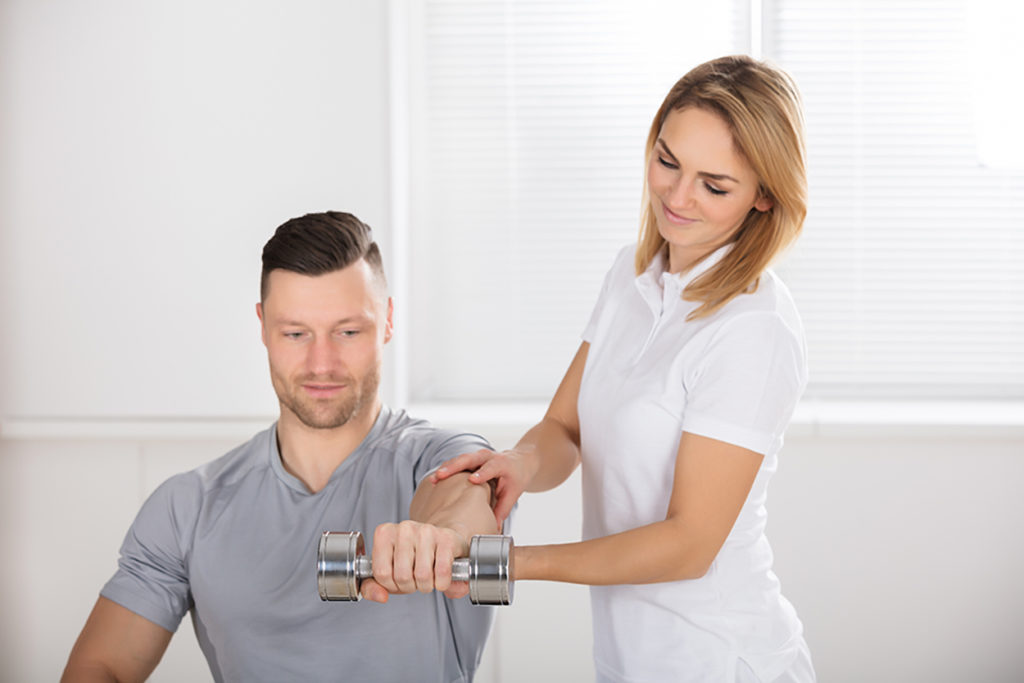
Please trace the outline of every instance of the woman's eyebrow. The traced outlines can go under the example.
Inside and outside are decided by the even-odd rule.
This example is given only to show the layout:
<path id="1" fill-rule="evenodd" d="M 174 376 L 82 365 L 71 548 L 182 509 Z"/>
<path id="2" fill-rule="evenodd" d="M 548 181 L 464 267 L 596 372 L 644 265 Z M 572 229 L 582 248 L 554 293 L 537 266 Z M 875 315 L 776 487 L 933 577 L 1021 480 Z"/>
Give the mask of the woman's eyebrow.
<path id="1" fill-rule="evenodd" d="M 673 162 L 679 163 L 676 157 L 671 151 L 668 146 L 661 137 L 657 138 L 657 142 L 660 146 L 663 152 L 669 156 Z"/>
<path id="2" fill-rule="evenodd" d="M 735 183 L 739 183 L 739 181 L 731 176 L 724 174 L 715 174 L 708 172 L 698 172 L 698 175 L 709 179 L 721 181 L 722 180 L 727 180 Z"/>

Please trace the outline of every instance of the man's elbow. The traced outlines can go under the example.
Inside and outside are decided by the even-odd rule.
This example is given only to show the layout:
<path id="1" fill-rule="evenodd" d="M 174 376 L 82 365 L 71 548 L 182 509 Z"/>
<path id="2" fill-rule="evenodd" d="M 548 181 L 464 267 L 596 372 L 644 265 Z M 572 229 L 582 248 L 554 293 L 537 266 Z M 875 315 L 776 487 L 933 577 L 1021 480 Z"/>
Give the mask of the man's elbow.
<path id="1" fill-rule="evenodd" d="M 117 683 L 120 681 L 110 668 L 104 664 L 93 662 L 81 662 L 73 659 L 68 662 L 59 683 Z"/>

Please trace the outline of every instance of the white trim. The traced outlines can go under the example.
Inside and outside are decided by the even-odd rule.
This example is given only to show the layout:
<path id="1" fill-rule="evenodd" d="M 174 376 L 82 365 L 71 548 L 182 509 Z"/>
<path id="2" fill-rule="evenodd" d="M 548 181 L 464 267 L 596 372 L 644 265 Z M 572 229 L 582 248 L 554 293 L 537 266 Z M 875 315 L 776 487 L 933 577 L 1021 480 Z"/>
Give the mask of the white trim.
<path id="1" fill-rule="evenodd" d="M 1024 401 L 935 402 L 844 402 L 804 401 L 798 406 L 788 433 L 792 437 L 976 438 L 983 439 L 1024 439 Z M 126 439 L 131 440 L 243 440 L 269 426 L 276 417 L 192 418 L 162 418 L 136 419 L 124 417 L 104 418 L 74 416 L 70 417 L 0 417 L 0 440 Z M 547 403 L 523 401 L 486 403 L 419 403 L 406 406 L 410 415 L 427 419 L 437 425 L 477 432 L 490 438 L 519 434 L 543 417 Z"/>
<path id="2" fill-rule="evenodd" d="M 1024 438 L 1024 401 L 824 401 L 804 400 L 796 408 L 790 433 L 834 437 L 894 437 L 932 438 L 951 437 L 998 438 Z"/>
<path id="3" fill-rule="evenodd" d="M 0 440 L 73 440 L 86 439 L 150 441 L 159 440 L 244 440 L 270 426 L 277 418 L 273 416 L 260 417 L 190 418 L 136 418 L 120 416 L 107 418 L 72 416 L 68 417 L 0 417 Z"/>
<path id="4" fill-rule="evenodd" d="M 409 354 L 407 336 L 402 326 L 408 327 L 410 316 L 403 308 L 410 300 L 408 293 L 409 241 L 409 181 L 410 177 L 409 144 L 409 14 L 410 10 L 408 0 L 388 0 L 388 35 L 389 157 L 390 233 L 391 245 L 389 257 L 391 266 L 389 274 L 391 294 L 402 315 L 397 315 L 401 327 L 391 342 L 393 355 L 389 373 L 391 394 L 387 397 L 396 405 L 404 405 L 408 399 Z"/>

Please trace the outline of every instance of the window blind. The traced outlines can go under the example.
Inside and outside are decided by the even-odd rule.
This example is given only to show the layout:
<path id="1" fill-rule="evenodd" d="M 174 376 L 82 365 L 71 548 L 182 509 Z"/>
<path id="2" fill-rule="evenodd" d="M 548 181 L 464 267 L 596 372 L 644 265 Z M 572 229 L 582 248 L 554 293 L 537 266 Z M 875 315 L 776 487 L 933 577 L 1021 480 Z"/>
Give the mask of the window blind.
<path id="1" fill-rule="evenodd" d="M 646 130 L 666 90 L 689 68 L 714 56 L 747 50 L 751 7 L 761 8 L 764 54 L 794 75 L 804 96 L 808 132 L 811 207 L 804 235 L 776 268 L 793 291 L 807 328 L 811 373 L 807 397 L 830 399 L 1024 398 L 1024 173 L 982 164 L 974 105 L 967 0 L 896 1 L 774 0 L 752 3 L 425 0 L 415 6 L 409 43 L 409 297 L 409 395 L 413 401 L 549 399 L 573 354 L 602 280 L 619 246 L 636 239 Z"/>
<path id="2" fill-rule="evenodd" d="M 812 378 L 807 395 L 825 398 L 1021 398 L 1024 390 L 1024 172 L 986 167 L 981 161 L 972 94 L 976 86 L 966 1 L 865 0 L 857 3 L 813 0 L 778 0 L 765 7 L 767 54 L 795 76 L 804 97 L 808 129 L 810 208 L 803 236 L 778 270 L 793 291 L 806 325 Z"/>
<path id="3" fill-rule="evenodd" d="M 742 50 L 747 36 L 746 16 L 731 3 L 570 1 L 428 0 L 415 6 L 420 15 L 411 20 L 410 63 L 409 301 L 404 314 L 409 318 L 409 392 L 411 400 L 549 399 L 575 351 L 606 272 L 619 248 L 637 237 L 646 129 L 666 92 L 691 66 L 718 55 Z"/>

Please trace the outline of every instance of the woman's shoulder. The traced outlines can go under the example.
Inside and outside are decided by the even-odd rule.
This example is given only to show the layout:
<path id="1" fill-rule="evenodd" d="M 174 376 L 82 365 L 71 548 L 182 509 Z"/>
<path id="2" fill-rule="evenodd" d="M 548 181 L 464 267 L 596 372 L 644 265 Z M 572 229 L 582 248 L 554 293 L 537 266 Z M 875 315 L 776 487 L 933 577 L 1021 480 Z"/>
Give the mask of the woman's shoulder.
<path id="1" fill-rule="evenodd" d="M 786 329 L 797 339 L 802 339 L 804 335 L 803 325 L 793 298 L 787 286 L 770 268 L 762 274 L 755 288 L 737 296 L 712 316 L 709 332 L 716 336 L 723 334 L 751 334 L 756 328 L 762 331 L 765 326 Z"/>
<path id="2" fill-rule="evenodd" d="M 631 274 L 635 273 L 635 256 L 637 248 L 636 243 L 631 243 L 620 246 L 616 253 L 610 271 L 615 272 L 625 271 Z"/>
<path id="3" fill-rule="evenodd" d="M 748 291 L 734 298 L 726 307 L 734 314 L 759 312 L 766 313 L 777 313 L 786 317 L 796 314 L 796 306 L 790 290 L 782 280 L 770 268 L 763 272 L 755 286 Z"/>
<path id="4" fill-rule="evenodd" d="M 636 244 L 627 244 L 618 249 L 610 265 L 605 272 L 601 292 L 602 297 L 613 291 L 619 290 L 622 286 L 636 278 L 634 262 L 636 249 Z"/>

